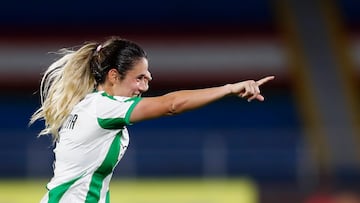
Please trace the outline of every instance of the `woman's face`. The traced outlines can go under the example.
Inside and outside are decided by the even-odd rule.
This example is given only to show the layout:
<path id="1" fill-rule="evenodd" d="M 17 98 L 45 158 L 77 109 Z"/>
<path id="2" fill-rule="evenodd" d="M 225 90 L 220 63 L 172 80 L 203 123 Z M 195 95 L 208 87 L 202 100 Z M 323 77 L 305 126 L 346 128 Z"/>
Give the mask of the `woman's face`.
<path id="1" fill-rule="evenodd" d="M 148 69 L 148 62 L 146 58 L 141 58 L 134 66 L 131 70 L 127 71 L 125 76 L 122 80 L 119 75 L 118 79 L 115 82 L 113 88 L 113 92 L 115 96 L 119 96 L 134 97 L 139 96 L 144 92 L 146 92 L 149 88 L 149 83 L 152 79 L 151 74 Z"/>

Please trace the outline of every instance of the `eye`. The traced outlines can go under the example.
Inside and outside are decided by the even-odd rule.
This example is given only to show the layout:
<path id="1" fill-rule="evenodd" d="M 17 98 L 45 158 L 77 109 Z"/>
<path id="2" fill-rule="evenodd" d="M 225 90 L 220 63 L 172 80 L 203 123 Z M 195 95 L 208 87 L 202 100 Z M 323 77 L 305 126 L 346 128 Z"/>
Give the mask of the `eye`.
<path id="1" fill-rule="evenodd" d="M 149 83 L 151 79 L 152 78 L 150 78 L 145 75 L 139 75 L 136 79 L 137 82 Z"/>
<path id="2" fill-rule="evenodd" d="M 142 75 L 136 78 L 138 79 L 135 80 L 140 81 L 147 81 L 147 78 L 144 76 Z"/>
<path id="3" fill-rule="evenodd" d="M 138 77 L 135 79 L 139 82 L 143 80 L 144 79 L 141 75 L 140 77 Z"/>

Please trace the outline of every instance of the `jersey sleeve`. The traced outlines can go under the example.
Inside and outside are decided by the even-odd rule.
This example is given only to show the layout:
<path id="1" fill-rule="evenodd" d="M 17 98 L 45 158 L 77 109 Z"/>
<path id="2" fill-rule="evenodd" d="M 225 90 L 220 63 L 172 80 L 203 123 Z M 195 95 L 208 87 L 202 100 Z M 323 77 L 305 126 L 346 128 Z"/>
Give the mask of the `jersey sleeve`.
<path id="1" fill-rule="evenodd" d="M 96 114 L 98 123 L 102 128 L 107 129 L 120 129 L 127 125 L 130 125 L 130 116 L 133 110 L 136 105 L 141 99 L 141 97 L 131 97 L 133 98 L 126 97 L 110 96 L 105 93 L 103 93 L 97 102 Z"/>

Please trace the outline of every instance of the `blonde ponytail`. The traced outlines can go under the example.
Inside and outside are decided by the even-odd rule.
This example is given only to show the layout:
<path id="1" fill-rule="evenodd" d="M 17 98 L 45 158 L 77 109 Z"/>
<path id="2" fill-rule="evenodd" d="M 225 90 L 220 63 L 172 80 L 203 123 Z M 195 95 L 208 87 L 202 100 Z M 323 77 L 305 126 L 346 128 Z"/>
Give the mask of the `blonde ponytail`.
<path id="1" fill-rule="evenodd" d="M 83 99 L 88 93 L 92 92 L 95 85 L 95 80 L 90 67 L 93 54 L 97 46 L 95 42 L 86 44 L 76 51 L 65 49 L 60 50 L 59 54 L 63 55 L 61 58 L 50 65 L 43 75 L 40 87 L 41 102 L 41 106 L 32 116 L 30 120 L 30 124 L 34 123 L 36 120 L 43 119 L 45 120 L 45 127 L 39 134 L 39 136 L 48 134 L 52 135 L 54 141 L 57 141 L 59 137 L 58 132 L 62 124 L 68 116 L 75 105 Z"/>

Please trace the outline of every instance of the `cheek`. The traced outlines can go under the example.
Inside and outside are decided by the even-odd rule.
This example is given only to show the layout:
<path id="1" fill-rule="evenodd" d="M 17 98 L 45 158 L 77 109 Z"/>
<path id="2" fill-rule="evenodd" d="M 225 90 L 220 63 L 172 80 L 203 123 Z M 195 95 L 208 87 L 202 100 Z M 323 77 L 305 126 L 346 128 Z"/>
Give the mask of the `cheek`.
<path id="1" fill-rule="evenodd" d="M 140 83 L 138 82 L 134 82 L 133 84 L 132 82 L 131 89 L 136 90 L 139 88 Z"/>
<path id="2" fill-rule="evenodd" d="M 136 81 L 134 80 L 124 80 L 121 85 L 122 87 L 127 89 L 129 90 L 133 90 L 137 89 L 138 85 Z"/>

